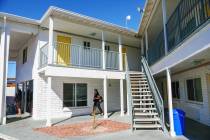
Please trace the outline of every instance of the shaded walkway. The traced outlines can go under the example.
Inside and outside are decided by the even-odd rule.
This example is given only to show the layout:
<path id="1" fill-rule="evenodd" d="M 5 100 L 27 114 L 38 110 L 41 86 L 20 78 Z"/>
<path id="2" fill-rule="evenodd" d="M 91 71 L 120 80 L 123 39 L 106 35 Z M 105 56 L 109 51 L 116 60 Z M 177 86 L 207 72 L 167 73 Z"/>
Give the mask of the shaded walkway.
<path id="1" fill-rule="evenodd" d="M 190 140 L 210 140 L 210 127 L 197 122 L 188 118 L 186 120 L 186 131 L 185 136 Z"/>

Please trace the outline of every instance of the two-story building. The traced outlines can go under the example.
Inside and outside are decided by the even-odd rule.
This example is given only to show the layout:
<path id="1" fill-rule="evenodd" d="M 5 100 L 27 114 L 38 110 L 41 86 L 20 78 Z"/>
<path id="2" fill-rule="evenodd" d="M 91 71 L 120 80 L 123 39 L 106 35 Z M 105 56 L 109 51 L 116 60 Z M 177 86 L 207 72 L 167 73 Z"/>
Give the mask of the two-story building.
<path id="1" fill-rule="evenodd" d="M 107 118 L 107 111 L 121 110 L 121 115 L 123 115 L 127 106 L 127 101 L 125 77 L 125 68 L 127 63 L 132 71 L 140 71 L 140 42 L 136 32 L 119 26 L 96 19 L 54 7 L 50 7 L 39 21 L 4 13 L 1 13 L 1 61 L 1 81 L 5 80 L 8 65 L 7 61 L 16 61 L 16 73 L 17 92 L 21 92 L 21 107 L 22 111 L 31 113 L 33 120 L 48 119 L 47 125 L 51 125 L 50 119 L 55 118 L 71 117 L 73 115 L 89 114 L 92 112 L 94 89 L 97 89 L 104 99 L 103 109 L 105 118 Z M 1 87 L 4 87 L 4 83 L 1 82 Z M 3 92 L 5 89 L 1 89 Z"/>
<path id="2" fill-rule="evenodd" d="M 122 117 L 126 111 L 127 114 L 133 116 L 133 128 L 165 128 L 164 115 L 164 107 L 169 109 L 170 134 L 174 135 L 174 125 L 172 108 L 180 108 L 186 112 L 186 116 L 190 118 L 205 124 L 210 125 L 210 28 L 209 20 L 210 14 L 210 0 L 147 0 L 145 6 L 138 32 L 133 31 L 123 27 L 55 7 L 50 7 L 40 20 L 35 20 L 5 13 L 0 13 L 1 44 L 0 53 L 0 94 L 1 110 L 0 114 L 1 122 L 5 124 L 6 120 L 4 105 L 6 74 L 9 60 L 16 61 L 17 69 L 16 80 L 17 86 L 22 93 L 22 105 L 23 111 L 30 112 L 34 120 L 47 119 L 46 125 L 50 126 L 52 118 L 70 117 L 74 115 L 91 114 L 93 102 L 93 92 L 96 88 L 104 99 L 103 107 L 104 111 L 104 118 L 108 117 L 107 112 L 111 111 L 120 110 Z M 146 60 L 141 62 L 141 56 L 145 56 Z M 156 124 L 156 120 L 160 125 Z"/>

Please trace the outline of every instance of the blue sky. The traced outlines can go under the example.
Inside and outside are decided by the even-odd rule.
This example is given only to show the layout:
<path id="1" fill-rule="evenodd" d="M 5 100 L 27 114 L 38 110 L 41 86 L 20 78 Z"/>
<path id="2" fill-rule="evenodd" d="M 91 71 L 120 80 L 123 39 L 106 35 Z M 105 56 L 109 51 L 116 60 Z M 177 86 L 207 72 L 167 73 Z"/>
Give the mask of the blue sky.
<path id="1" fill-rule="evenodd" d="M 125 26 L 125 18 L 127 15 L 131 15 L 131 19 L 128 24 L 128 28 L 133 28 L 131 29 L 137 30 L 139 25 L 141 16 L 139 12 L 137 11 L 137 7 L 139 7 L 143 8 L 144 6 L 145 0 L 0 0 L 0 11 L 18 15 L 30 18 L 36 19 L 40 19 L 49 6 L 55 6 L 68 10 L 89 16 L 96 18 L 116 24 L 121 26 Z M 9 71 L 9 74 L 14 72 L 13 71 Z M 12 67 L 14 66 L 9 66 Z"/>

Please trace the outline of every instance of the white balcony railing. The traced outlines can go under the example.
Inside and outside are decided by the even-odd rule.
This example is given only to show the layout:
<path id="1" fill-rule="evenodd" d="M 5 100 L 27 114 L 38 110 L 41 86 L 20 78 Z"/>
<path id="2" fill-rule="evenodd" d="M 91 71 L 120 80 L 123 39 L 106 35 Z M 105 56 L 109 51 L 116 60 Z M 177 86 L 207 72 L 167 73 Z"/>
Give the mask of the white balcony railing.
<path id="1" fill-rule="evenodd" d="M 93 68 L 102 69 L 102 54 L 103 54 L 101 49 L 92 47 L 86 47 L 78 45 L 71 44 L 71 45 L 63 43 L 57 42 L 55 42 L 54 45 L 53 53 L 53 57 L 52 64 L 63 66 L 76 67 L 80 67 Z M 106 69 L 115 70 L 119 70 L 119 53 L 114 51 L 105 51 L 106 65 Z M 48 45 L 44 45 L 40 50 L 40 67 L 43 67 L 47 65 L 48 55 Z"/>

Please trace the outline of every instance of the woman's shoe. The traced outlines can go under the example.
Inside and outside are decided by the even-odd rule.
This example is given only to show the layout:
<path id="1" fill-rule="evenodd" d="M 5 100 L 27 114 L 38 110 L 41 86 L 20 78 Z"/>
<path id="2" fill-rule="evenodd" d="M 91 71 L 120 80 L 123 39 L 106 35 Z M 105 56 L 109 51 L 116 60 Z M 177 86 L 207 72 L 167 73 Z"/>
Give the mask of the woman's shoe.
<path id="1" fill-rule="evenodd" d="M 105 114 L 103 113 L 99 114 L 102 116 Z"/>

